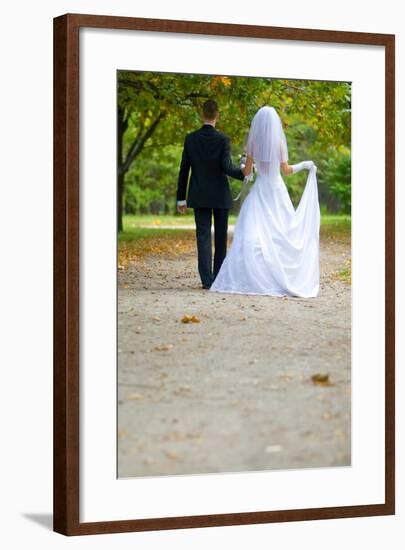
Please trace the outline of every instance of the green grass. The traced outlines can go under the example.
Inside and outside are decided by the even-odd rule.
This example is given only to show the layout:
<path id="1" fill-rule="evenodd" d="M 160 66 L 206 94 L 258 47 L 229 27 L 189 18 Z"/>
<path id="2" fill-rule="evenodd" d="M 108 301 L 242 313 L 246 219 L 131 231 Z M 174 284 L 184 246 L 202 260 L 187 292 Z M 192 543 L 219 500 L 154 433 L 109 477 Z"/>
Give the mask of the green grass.
<path id="1" fill-rule="evenodd" d="M 181 229 L 180 226 L 194 226 L 194 219 L 193 215 L 165 215 L 155 216 L 147 215 L 143 216 L 133 215 L 125 215 L 123 220 L 124 230 L 119 236 L 119 242 L 127 242 L 142 239 L 148 239 L 157 237 L 170 239 L 175 237 L 180 238 L 189 235 L 192 230 L 188 229 Z M 347 215 L 335 214 L 325 214 L 321 216 L 321 234 L 323 237 L 338 238 L 346 238 L 350 237 L 351 229 L 351 217 Z M 233 215 L 229 219 L 229 224 L 234 224 L 237 216 Z M 164 227 L 179 226 L 179 228 L 169 229 Z"/>
<path id="2" fill-rule="evenodd" d="M 338 276 L 340 280 L 349 284 L 351 283 L 351 268 L 349 267 L 345 267 L 338 272 Z"/>
<path id="3" fill-rule="evenodd" d="M 161 229 L 157 227 L 146 228 L 137 226 L 131 226 L 124 223 L 124 231 L 119 234 L 119 242 L 128 242 L 137 239 L 144 239 L 155 238 L 158 236 L 161 238 L 183 237 L 189 234 L 190 230 L 186 229 Z"/>
<path id="4" fill-rule="evenodd" d="M 333 224 L 338 224 L 342 225 L 347 224 L 350 226 L 351 220 L 351 216 L 346 214 L 322 214 L 321 217 L 322 225 Z"/>
<path id="5" fill-rule="evenodd" d="M 321 215 L 321 229 L 320 231 L 321 237 L 332 238 L 349 239 L 351 236 L 351 216 L 342 214 L 336 214 L 332 215 L 330 214 Z"/>
<path id="6" fill-rule="evenodd" d="M 155 215 L 157 216 L 149 215 L 125 215 L 123 220 L 124 226 L 124 230 L 129 230 L 132 228 L 148 226 L 154 228 L 159 228 L 160 225 L 165 226 L 171 226 L 194 225 L 194 217 L 192 213 L 184 215 Z M 232 215 L 228 218 L 230 223 L 234 223 L 236 219 L 236 215 Z"/>

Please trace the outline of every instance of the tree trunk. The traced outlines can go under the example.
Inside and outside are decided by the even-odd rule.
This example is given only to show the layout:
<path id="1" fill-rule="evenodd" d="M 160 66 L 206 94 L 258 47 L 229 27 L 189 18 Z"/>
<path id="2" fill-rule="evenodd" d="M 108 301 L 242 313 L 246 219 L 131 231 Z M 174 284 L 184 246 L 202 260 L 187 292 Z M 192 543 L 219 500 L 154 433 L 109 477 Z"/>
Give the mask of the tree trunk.
<path id="1" fill-rule="evenodd" d="M 124 177 L 125 177 L 124 173 L 118 173 L 117 190 L 117 229 L 120 233 L 123 229 L 123 206 L 124 184 Z"/>
<path id="2" fill-rule="evenodd" d="M 123 216 L 124 210 L 123 199 L 125 187 L 125 176 L 134 160 L 141 152 L 146 142 L 152 135 L 159 123 L 165 116 L 165 112 L 161 112 L 154 120 L 144 133 L 142 128 L 138 135 L 133 142 L 124 161 L 123 156 L 123 140 L 124 134 L 128 126 L 128 122 L 124 117 L 124 113 L 122 109 L 118 108 L 117 113 L 117 231 L 121 232 L 123 228 Z"/>
<path id="3" fill-rule="evenodd" d="M 124 182 L 125 174 L 123 168 L 123 160 L 122 156 L 123 144 L 123 138 L 127 125 L 124 119 L 124 112 L 118 107 L 117 114 L 117 229 L 120 233 L 123 229 L 123 206 Z"/>

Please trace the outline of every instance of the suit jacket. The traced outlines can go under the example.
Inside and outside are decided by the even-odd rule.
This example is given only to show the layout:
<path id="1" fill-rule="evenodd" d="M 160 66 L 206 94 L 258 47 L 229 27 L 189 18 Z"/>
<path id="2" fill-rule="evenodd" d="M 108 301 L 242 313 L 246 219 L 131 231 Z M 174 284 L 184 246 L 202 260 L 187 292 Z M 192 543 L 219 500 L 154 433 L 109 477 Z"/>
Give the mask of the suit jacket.
<path id="1" fill-rule="evenodd" d="M 230 151 L 230 141 L 227 136 L 208 124 L 204 124 L 201 128 L 188 134 L 185 139 L 178 179 L 177 201 L 186 200 L 186 195 L 190 169 L 191 173 L 187 201 L 187 206 L 194 208 L 231 208 L 233 203 L 227 175 L 240 180 L 245 179 L 240 167 L 233 166 Z"/>

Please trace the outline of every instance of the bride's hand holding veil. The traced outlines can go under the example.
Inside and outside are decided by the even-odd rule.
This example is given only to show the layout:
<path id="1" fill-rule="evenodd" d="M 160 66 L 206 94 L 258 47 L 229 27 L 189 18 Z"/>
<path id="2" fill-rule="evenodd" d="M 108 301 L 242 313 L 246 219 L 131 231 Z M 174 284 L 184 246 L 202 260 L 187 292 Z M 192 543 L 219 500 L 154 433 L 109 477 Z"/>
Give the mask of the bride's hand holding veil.
<path id="1" fill-rule="evenodd" d="M 314 162 L 311 160 L 307 161 L 304 161 L 297 164 L 291 166 L 293 174 L 304 169 L 309 170 L 315 166 Z"/>
<path id="2" fill-rule="evenodd" d="M 280 168 L 281 166 L 281 170 L 284 175 L 294 174 L 302 170 L 310 170 L 313 168 L 317 168 L 312 160 L 307 160 L 309 161 L 303 161 L 294 165 L 290 165 L 286 162 L 281 163 Z"/>

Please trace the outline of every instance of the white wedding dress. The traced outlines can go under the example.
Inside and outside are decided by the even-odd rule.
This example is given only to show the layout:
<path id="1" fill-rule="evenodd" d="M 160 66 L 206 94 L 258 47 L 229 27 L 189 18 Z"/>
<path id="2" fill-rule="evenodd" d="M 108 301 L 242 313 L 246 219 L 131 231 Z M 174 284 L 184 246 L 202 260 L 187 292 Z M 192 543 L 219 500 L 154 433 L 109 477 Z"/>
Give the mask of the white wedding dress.
<path id="1" fill-rule="evenodd" d="M 257 177 L 241 208 L 234 230 L 233 240 L 230 249 L 210 290 L 216 292 L 277 296 L 316 297 L 319 292 L 319 239 L 320 217 L 316 172 L 316 167 L 313 163 L 309 171 L 305 187 L 297 209 L 292 204 L 288 191 L 280 173 L 280 163 L 288 159 L 287 146 L 279 117 L 273 107 L 262 107 L 252 121 L 246 152 L 254 158 L 257 169 Z"/>

